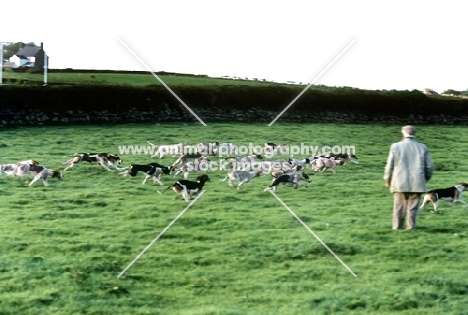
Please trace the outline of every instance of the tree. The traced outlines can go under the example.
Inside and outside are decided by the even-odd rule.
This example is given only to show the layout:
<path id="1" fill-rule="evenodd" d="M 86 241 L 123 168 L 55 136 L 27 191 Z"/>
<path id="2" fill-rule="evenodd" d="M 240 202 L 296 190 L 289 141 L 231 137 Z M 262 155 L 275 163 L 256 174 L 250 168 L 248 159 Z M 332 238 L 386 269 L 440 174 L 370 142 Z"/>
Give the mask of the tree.
<path id="1" fill-rule="evenodd" d="M 444 94 L 446 94 L 458 96 L 462 94 L 460 93 L 462 92 L 458 91 L 452 89 L 451 89 L 444 91 L 443 95 Z"/>
<path id="2" fill-rule="evenodd" d="M 11 43 L 3 43 L 3 56 L 4 60 L 8 60 L 11 57 L 22 47 L 26 47 L 31 46 L 35 47 L 37 45 L 36 44 L 32 42 L 28 43 L 19 42 L 13 43 L 9 42 Z"/>

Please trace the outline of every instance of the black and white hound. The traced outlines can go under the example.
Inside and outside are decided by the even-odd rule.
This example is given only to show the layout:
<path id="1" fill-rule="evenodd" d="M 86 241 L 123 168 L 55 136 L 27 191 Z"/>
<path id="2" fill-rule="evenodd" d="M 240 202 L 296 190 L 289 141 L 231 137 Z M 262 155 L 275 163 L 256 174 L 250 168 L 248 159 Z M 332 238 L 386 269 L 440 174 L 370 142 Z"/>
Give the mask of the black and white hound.
<path id="1" fill-rule="evenodd" d="M 303 186 L 307 187 L 307 183 L 305 185 L 300 182 L 301 180 L 310 183 L 311 181 L 310 177 L 307 174 L 303 173 L 292 173 L 290 174 L 286 174 L 280 175 L 273 180 L 271 185 L 267 187 L 264 191 L 271 190 L 276 191 L 279 184 L 284 184 L 294 186 L 294 188 L 299 188 L 297 187 Z"/>
<path id="2" fill-rule="evenodd" d="M 48 169 L 40 165 L 34 164 L 19 164 L 14 171 L 13 175 L 17 176 L 24 177 L 32 173 L 34 176 L 33 180 L 28 185 L 31 186 L 42 178 L 44 186 L 49 186 L 48 177 L 62 179 L 62 175 L 59 171 Z"/>
<path id="3" fill-rule="evenodd" d="M 435 189 L 427 192 L 424 197 L 421 205 L 418 211 L 424 210 L 427 205 L 432 202 L 433 203 L 434 211 L 438 211 L 438 200 L 445 200 L 454 203 L 459 202 L 457 203 L 466 204 L 466 202 L 461 199 L 463 191 L 468 191 L 468 183 L 462 182 L 454 186 L 442 189 Z"/>
<path id="4" fill-rule="evenodd" d="M 197 177 L 197 181 L 184 180 L 180 180 L 169 186 L 162 192 L 158 191 L 159 194 L 163 194 L 166 191 L 171 188 L 177 193 L 182 195 L 183 199 L 188 202 L 192 196 L 200 193 L 206 182 L 210 180 L 209 175 L 204 174 Z"/>
<path id="5" fill-rule="evenodd" d="M 125 170 L 123 168 L 119 168 L 117 165 L 123 162 L 121 158 L 117 154 L 101 153 L 76 153 L 72 158 L 61 164 L 68 164 L 68 166 L 63 170 L 66 171 L 70 169 L 81 162 L 88 162 L 92 164 L 99 164 L 108 171 L 111 171 L 110 166 L 114 168 L 119 171 Z"/>
<path id="6" fill-rule="evenodd" d="M 162 174 L 170 175 L 172 171 L 176 167 L 168 166 L 164 166 L 157 163 L 151 163 L 147 164 L 132 164 L 129 169 L 119 174 L 124 176 L 129 175 L 134 177 L 139 173 L 137 172 L 142 172 L 146 174 L 142 184 L 145 184 L 149 178 L 153 177 L 153 181 L 158 182 L 161 186 L 163 184 L 160 178 Z"/>
<path id="7" fill-rule="evenodd" d="M 239 184 L 237 185 L 237 189 L 241 189 L 239 188 L 246 183 L 250 182 L 253 179 L 259 177 L 263 177 L 265 172 L 261 171 L 251 172 L 239 170 L 234 170 L 229 172 L 228 172 L 227 176 L 223 179 L 220 179 L 220 181 L 226 181 L 228 178 L 228 185 L 233 188 L 233 182 L 235 181 L 239 181 Z"/>

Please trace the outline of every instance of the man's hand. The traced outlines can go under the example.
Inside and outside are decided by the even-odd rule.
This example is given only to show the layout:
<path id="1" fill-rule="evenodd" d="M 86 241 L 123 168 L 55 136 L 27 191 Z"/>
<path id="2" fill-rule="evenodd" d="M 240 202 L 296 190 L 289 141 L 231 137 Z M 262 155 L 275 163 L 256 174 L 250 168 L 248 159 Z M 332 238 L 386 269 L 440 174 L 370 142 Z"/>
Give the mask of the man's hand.
<path id="1" fill-rule="evenodd" d="M 385 187 L 388 188 L 390 188 L 391 184 L 390 186 L 390 183 L 385 183 Z"/>

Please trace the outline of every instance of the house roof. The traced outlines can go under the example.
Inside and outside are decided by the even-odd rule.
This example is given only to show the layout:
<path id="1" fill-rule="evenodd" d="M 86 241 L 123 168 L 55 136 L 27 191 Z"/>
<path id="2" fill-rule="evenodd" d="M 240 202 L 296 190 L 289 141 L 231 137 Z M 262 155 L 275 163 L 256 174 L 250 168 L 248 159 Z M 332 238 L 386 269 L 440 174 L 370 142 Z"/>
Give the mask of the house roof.
<path id="1" fill-rule="evenodd" d="M 19 56 L 31 57 L 35 57 L 41 51 L 41 47 L 31 46 L 26 46 L 28 47 L 24 47 L 17 51 L 15 55 Z"/>

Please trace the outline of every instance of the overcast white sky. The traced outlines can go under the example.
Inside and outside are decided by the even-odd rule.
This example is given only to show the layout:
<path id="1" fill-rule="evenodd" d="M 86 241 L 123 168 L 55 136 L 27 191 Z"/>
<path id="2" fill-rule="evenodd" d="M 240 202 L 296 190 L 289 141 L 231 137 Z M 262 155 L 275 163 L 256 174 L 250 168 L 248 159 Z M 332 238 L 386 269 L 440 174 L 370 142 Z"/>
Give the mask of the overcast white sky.
<path id="1" fill-rule="evenodd" d="M 50 59 L 50 68 L 137 70 L 148 70 L 129 50 L 126 45 L 153 71 L 160 71 L 255 78 L 281 82 L 288 81 L 311 83 L 351 42 L 355 41 L 344 54 L 314 82 L 330 86 L 347 86 L 365 89 L 407 90 L 431 88 L 439 92 L 449 89 L 468 91 L 468 48 L 467 39 L 468 22 L 462 1 L 447 0 L 441 1 L 325 1 L 265 1 L 261 0 L 237 1 L 178 0 L 164 1 L 128 1 L 86 0 L 77 2 L 44 0 L 40 2 L 25 0 L 18 3 L 9 2 L 2 4 L 0 42 L 43 42 L 44 48 Z"/>

